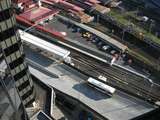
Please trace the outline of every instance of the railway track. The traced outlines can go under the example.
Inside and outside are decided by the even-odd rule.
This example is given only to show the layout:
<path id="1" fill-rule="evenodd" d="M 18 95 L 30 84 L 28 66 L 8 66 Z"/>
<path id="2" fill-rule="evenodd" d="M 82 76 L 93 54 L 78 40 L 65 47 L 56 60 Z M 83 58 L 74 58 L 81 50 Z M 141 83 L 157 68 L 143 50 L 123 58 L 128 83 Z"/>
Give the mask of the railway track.
<path id="1" fill-rule="evenodd" d="M 107 64 L 105 64 L 95 60 L 95 59 L 87 57 L 87 56 L 79 54 L 80 53 L 71 52 L 72 59 L 75 64 L 75 67 L 81 71 L 92 76 L 93 77 L 97 78 L 101 75 L 102 75 L 107 78 L 107 81 L 102 81 L 114 87 L 116 87 L 126 91 L 130 93 L 140 97 L 146 100 L 153 101 L 155 102 L 160 100 L 160 86 L 152 84 L 147 80 L 141 77 L 131 73 L 121 70 L 118 69 Z"/>
<path id="2" fill-rule="evenodd" d="M 93 77 L 97 78 L 101 75 L 105 76 L 107 79 L 107 81 L 101 81 L 106 83 L 114 87 L 119 88 L 125 91 L 140 97 L 146 100 L 151 100 L 155 102 L 158 101 L 160 101 L 160 86 L 156 86 L 156 85 L 151 86 L 151 84 L 140 77 L 132 73 L 130 73 L 119 68 L 114 67 L 97 60 L 94 58 L 92 58 L 71 48 L 65 47 L 67 49 L 71 51 L 71 55 L 72 59 L 75 64 L 75 67 L 86 74 Z M 50 37 L 46 39 L 52 39 Z M 38 35 L 40 34 L 36 32 Z M 42 32 L 41 36 L 43 34 Z M 46 38 L 46 34 L 45 37 Z"/>

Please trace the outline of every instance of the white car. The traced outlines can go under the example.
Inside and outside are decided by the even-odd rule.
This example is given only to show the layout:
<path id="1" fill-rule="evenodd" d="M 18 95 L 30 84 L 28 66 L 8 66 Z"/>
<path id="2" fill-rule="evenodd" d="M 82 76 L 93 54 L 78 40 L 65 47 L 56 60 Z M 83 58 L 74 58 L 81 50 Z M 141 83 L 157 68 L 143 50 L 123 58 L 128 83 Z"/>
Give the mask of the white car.
<path id="1" fill-rule="evenodd" d="M 110 49 L 111 47 L 108 45 L 104 45 L 103 47 L 102 45 L 102 50 L 106 51 Z"/>

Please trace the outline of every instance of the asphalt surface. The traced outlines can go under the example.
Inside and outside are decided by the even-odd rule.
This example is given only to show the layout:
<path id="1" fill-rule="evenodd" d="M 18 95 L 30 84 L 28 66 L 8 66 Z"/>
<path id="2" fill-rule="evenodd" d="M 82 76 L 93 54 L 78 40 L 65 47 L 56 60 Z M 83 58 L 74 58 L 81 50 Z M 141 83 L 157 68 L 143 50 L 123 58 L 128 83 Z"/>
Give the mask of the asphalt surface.
<path id="1" fill-rule="evenodd" d="M 85 48 L 90 49 L 94 51 L 98 52 L 98 54 L 103 54 L 101 55 L 107 56 L 105 55 L 110 53 L 106 53 L 98 49 L 97 46 L 90 41 L 88 41 L 84 38 L 82 37 L 80 33 L 76 33 L 72 32 L 74 30 L 71 28 L 67 28 L 67 25 L 64 23 L 60 21 L 59 20 L 59 19 L 55 17 L 55 19 L 49 22 L 49 24 L 44 27 L 51 29 L 56 29 L 58 31 L 62 32 L 66 32 L 67 34 L 67 36 L 65 37 L 69 38 L 69 40 L 75 44 L 79 45 L 80 46 L 87 47 Z M 148 77 L 149 75 L 149 74 L 143 71 L 142 68 L 141 68 L 138 66 L 133 66 L 133 67 L 127 64 L 123 64 L 126 62 L 124 60 L 120 58 L 119 60 L 115 62 L 115 63 L 124 67 L 131 70 L 139 73 L 143 75 Z"/>
<path id="2" fill-rule="evenodd" d="M 110 119 L 111 120 L 127 120 L 143 114 L 155 109 L 154 107 L 146 102 L 136 98 L 117 90 L 113 97 L 110 97 L 106 94 L 104 94 L 100 92 L 95 89 L 88 86 L 85 82 L 88 78 L 88 77 L 69 67 L 63 64 L 58 64 L 51 60 L 27 48 L 28 49 L 24 49 L 27 58 L 41 65 L 46 69 L 55 74 L 59 76 L 59 78 L 55 78 L 44 73 L 36 69 L 37 68 L 29 67 L 29 68 L 32 74 L 33 74 L 41 80 L 47 84 L 48 84 L 65 93 L 70 95 L 84 103 L 105 117 Z"/>

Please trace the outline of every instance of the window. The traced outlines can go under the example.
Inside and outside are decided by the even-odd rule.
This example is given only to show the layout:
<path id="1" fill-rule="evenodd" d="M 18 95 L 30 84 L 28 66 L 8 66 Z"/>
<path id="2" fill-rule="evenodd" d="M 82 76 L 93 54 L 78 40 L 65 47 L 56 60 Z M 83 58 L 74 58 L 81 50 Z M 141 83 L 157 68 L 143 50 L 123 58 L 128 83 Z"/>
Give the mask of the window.
<path id="1" fill-rule="evenodd" d="M 11 46 L 12 42 L 11 44 L 11 39 L 10 38 L 5 40 L 6 42 L 7 47 Z"/>
<path id="2" fill-rule="evenodd" d="M 15 44 L 17 41 L 16 36 L 14 36 L 10 39 L 12 39 L 12 44 Z"/>
<path id="3" fill-rule="evenodd" d="M 21 64 L 20 67 L 21 71 L 22 70 L 25 68 L 24 64 Z"/>
<path id="4" fill-rule="evenodd" d="M 17 58 L 16 57 L 15 53 L 14 53 L 10 55 L 12 61 L 13 61 Z"/>
<path id="5" fill-rule="evenodd" d="M 18 88 L 19 91 L 23 90 L 21 89 L 26 89 L 28 91 L 26 87 L 28 86 L 29 87 L 30 83 L 29 85 L 29 81 L 26 81 L 22 83 Z M 28 89 L 29 89 L 30 88 L 28 88 Z"/>
<path id="6" fill-rule="evenodd" d="M 25 75 L 26 75 L 28 68 L 27 66 L 26 68 L 21 71 L 15 75 L 14 76 L 15 81 L 19 80 L 21 78 Z"/>
<path id="7" fill-rule="evenodd" d="M 20 70 L 19 66 L 15 68 L 16 73 L 19 73 L 20 71 Z"/>
<path id="8" fill-rule="evenodd" d="M 21 67 L 18 65 L 24 65 L 22 64 L 24 60 L 24 57 L 22 56 L 20 57 L 14 61 L 9 64 L 10 68 L 13 69 L 18 66 Z M 24 69 L 24 66 L 23 67 Z M 22 68 L 22 70 L 23 70 L 23 69 Z"/>
<path id="9" fill-rule="evenodd" d="M 11 70 L 11 74 L 13 75 L 17 74 L 15 72 L 15 70 Z"/>
<path id="10" fill-rule="evenodd" d="M 11 61 L 11 57 L 9 56 L 7 57 L 6 58 L 7 62 L 10 63 Z"/>
<path id="11" fill-rule="evenodd" d="M 7 56 L 15 52 L 15 51 L 19 50 L 19 46 L 17 42 L 16 44 L 14 44 L 11 46 L 5 49 L 4 50 L 4 51 L 6 55 Z"/>
<path id="12" fill-rule="evenodd" d="M 0 22 L 1 22 L 10 18 L 10 15 L 11 11 L 10 13 L 11 9 L 9 7 L 8 9 L 1 11 L 0 10 L 0 14 L 1 18 L 0 16 Z"/>
<path id="13" fill-rule="evenodd" d="M 13 27 L 6 30 L 2 32 L 0 32 L 1 40 L 2 41 L 9 38 L 9 37 L 13 37 L 11 36 L 15 35 L 16 27 L 14 25 Z"/>
<path id="14" fill-rule="evenodd" d="M 30 96 L 33 92 L 33 86 L 29 91 L 22 96 L 22 100 L 23 100 Z"/>
<path id="15" fill-rule="evenodd" d="M 5 49 L 7 47 L 5 41 L 2 41 L 1 44 L 2 48 Z"/>

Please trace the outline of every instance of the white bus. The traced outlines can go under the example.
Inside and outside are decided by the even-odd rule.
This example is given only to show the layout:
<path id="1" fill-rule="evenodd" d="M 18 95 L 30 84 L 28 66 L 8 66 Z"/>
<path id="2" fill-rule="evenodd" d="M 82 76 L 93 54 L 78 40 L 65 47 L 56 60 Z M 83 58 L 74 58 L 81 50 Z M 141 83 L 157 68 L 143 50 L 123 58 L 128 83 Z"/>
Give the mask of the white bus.
<path id="1" fill-rule="evenodd" d="M 103 92 L 104 93 L 109 93 L 109 95 L 113 95 L 116 90 L 116 89 L 101 82 L 91 77 L 89 77 L 87 81 L 90 86 L 94 87 L 99 90 Z"/>

